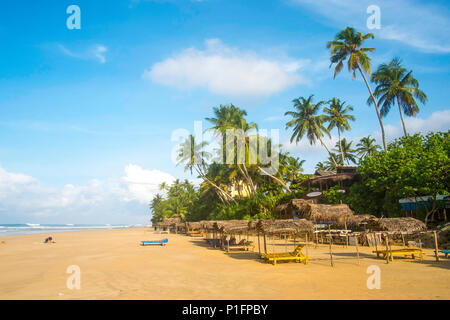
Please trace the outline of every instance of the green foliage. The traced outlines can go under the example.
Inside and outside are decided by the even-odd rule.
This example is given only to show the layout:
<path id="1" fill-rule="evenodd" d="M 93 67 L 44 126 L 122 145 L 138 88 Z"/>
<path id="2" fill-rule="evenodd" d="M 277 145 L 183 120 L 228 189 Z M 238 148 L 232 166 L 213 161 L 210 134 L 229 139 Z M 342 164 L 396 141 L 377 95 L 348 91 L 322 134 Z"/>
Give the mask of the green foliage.
<path id="1" fill-rule="evenodd" d="M 399 216 L 402 212 L 398 200 L 402 198 L 422 196 L 448 194 L 450 188 L 449 184 L 450 156 L 450 141 L 449 132 L 439 132 L 437 133 L 430 133 L 426 136 L 419 134 L 403 137 L 388 145 L 387 151 L 378 152 L 371 156 L 367 156 L 362 160 L 358 170 L 361 175 L 361 183 L 353 186 L 350 193 L 350 203 L 357 211 L 361 211 L 365 208 L 366 213 L 389 216 Z"/>
<path id="2" fill-rule="evenodd" d="M 333 186 L 327 191 L 323 191 L 323 195 L 327 203 L 331 204 L 335 204 L 346 203 L 348 200 L 348 196 L 344 193 L 339 191 L 339 190 L 343 189 L 338 186 Z"/>

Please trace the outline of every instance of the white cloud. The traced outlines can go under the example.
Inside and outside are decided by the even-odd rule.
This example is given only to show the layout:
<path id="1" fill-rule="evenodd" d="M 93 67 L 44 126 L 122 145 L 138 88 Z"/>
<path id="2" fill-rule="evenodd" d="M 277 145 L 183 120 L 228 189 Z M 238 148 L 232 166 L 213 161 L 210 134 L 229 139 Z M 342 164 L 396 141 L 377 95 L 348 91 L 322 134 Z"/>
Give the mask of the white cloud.
<path id="1" fill-rule="evenodd" d="M 429 132 L 444 131 L 450 130 L 450 110 L 443 110 L 434 112 L 426 119 L 418 117 L 405 117 L 405 123 L 406 129 L 408 134 L 422 133 L 425 134 Z M 403 131 L 400 120 L 399 120 L 396 126 L 390 125 L 385 125 L 385 129 L 386 139 L 388 142 L 400 137 L 403 135 Z M 380 131 L 377 131 L 372 134 L 377 140 L 381 142 L 381 135 Z"/>
<path id="2" fill-rule="evenodd" d="M 319 1 L 311 0 L 291 0 L 292 3 L 312 9 L 321 16 L 325 17 L 324 23 L 338 24 L 339 28 L 349 25 L 356 27 L 363 32 L 372 32 L 381 39 L 398 41 L 418 49 L 422 51 L 436 53 L 450 53 L 450 38 L 449 34 L 450 30 L 450 16 L 448 8 L 428 3 L 420 4 L 415 1 L 407 0 L 400 1 L 380 0 L 360 0 L 356 1 L 352 0 L 323 0 Z M 366 26 L 366 22 L 369 15 L 366 11 L 369 5 L 376 5 L 380 7 L 381 15 L 381 30 L 369 30 Z"/>
<path id="3" fill-rule="evenodd" d="M 124 198 L 124 200 L 129 201 L 136 200 L 142 203 L 148 203 L 150 199 L 152 199 L 159 191 L 159 185 L 164 182 L 171 184 L 175 179 L 174 177 L 167 173 L 157 170 L 146 170 L 136 165 L 128 164 L 125 169 L 126 175 L 123 179 L 127 187 L 128 192 Z"/>
<path id="4" fill-rule="evenodd" d="M 297 72 L 305 65 L 305 61 L 299 60 L 290 60 L 282 61 L 263 58 L 252 52 L 245 52 L 225 46 L 219 39 L 210 39 L 206 42 L 206 50 L 191 48 L 186 49 L 172 57 L 156 63 L 149 70 L 145 71 L 143 77 L 158 83 L 183 89 L 205 88 L 213 93 L 222 95 L 254 97 L 259 96 L 270 96 L 296 84 L 306 84 L 310 82 Z"/>
<path id="5" fill-rule="evenodd" d="M 148 221 L 149 215 L 148 205 L 151 200 L 159 191 L 158 186 L 163 182 L 171 183 L 175 179 L 171 175 L 158 170 L 147 170 L 135 165 L 130 164 L 125 167 L 125 175 L 119 179 L 111 179 L 103 181 L 95 179 L 84 185 L 67 184 L 60 188 L 51 188 L 43 186 L 38 180 L 30 176 L 18 173 L 10 173 L 0 166 L 0 216 L 3 220 L 9 220 L 16 222 L 25 219 L 35 221 L 41 219 L 49 219 L 63 223 L 80 222 L 112 223 L 117 222 L 135 222 L 136 216 L 141 216 L 140 223 L 144 219 Z"/>
<path id="6" fill-rule="evenodd" d="M 61 52 L 70 57 L 78 59 L 87 60 L 96 60 L 100 63 L 102 64 L 106 62 L 106 58 L 105 55 L 108 50 L 107 46 L 102 45 L 98 45 L 92 46 L 87 49 L 85 49 L 75 52 L 74 51 L 69 49 L 60 43 L 58 46 Z"/>

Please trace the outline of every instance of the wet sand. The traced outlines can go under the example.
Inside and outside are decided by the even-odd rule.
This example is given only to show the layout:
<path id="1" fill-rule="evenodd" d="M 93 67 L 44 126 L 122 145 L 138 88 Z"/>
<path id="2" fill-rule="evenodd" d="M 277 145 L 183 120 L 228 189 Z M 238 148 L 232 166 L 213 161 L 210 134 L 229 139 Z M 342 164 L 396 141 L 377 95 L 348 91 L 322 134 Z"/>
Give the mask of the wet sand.
<path id="1" fill-rule="evenodd" d="M 400 259 L 388 264 L 371 253 L 374 248 L 360 247 L 360 263 L 356 257 L 355 247 L 333 246 L 335 267 L 331 267 L 328 245 L 308 245 L 308 255 L 312 258 L 307 265 L 299 263 L 281 263 L 276 266 L 265 263 L 258 258 L 258 254 L 253 252 L 237 252 L 229 253 L 209 247 L 203 239 L 172 234 L 168 235 L 155 234 L 151 229 L 134 229 L 69 232 L 52 234 L 57 242 L 53 244 L 41 244 L 47 234 L 0 237 L 0 260 L 0 299 L 450 299 L 450 259 L 441 258 L 441 262 L 435 262 L 433 250 L 425 249 L 426 255 L 423 262 Z M 381 268 L 381 289 L 368 289 L 366 283 L 369 276 L 366 271 L 372 264 Z M 81 274 L 81 288 L 71 290 L 65 285 L 70 275 L 66 271 L 70 265 L 80 266 Z M 284 241 L 268 241 L 267 250 L 282 251 L 293 250 L 293 242 L 286 247 Z M 168 246 L 139 246 L 140 240 L 157 240 L 165 237 L 169 238 Z"/>

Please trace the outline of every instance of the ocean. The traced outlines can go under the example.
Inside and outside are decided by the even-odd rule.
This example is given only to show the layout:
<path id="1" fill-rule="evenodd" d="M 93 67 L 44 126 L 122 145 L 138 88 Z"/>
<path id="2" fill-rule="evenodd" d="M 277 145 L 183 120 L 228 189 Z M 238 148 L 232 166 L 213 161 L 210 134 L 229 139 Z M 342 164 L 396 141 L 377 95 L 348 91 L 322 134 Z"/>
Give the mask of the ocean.
<path id="1" fill-rule="evenodd" d="M 137 227 L 143 227 L 143 225 L 121 225 L 99 224 L 92 225 L 84 224 L 37 224 L 27 223 L 25 224 L 0 224 L 0 236 L 16 235 L 27 234 L 49 234 L 57 232 L 77 231 L 88 230 L 117 229 L 121 229 Z"/>

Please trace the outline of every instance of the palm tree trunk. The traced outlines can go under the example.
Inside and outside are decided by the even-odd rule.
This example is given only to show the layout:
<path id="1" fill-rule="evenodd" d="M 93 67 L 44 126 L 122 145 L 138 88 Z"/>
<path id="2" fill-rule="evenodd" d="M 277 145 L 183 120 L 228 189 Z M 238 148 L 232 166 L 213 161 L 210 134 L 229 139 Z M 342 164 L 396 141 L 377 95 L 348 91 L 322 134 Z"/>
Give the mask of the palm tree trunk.
<path id="1" fill-rule="evenodd" d="M 342 147 L 340 134 L 340 130 L 338 127 L 338 132 L 339 144 L 341 152 L 342 161 L 344 164 L 345 159 Z"/>
<path id="2" fill-rule="evenodd" d="M 196 170 L 202 178 L 206 181 L 217 190 L 227 201 L 234 201 L 233 197 L 230 195 L 224 190 L 218 186 L 213 182 L 206 177 L 206 175 L 204 175 L 200 168 L 196 168 Z"/>
<path id="3" fill-rule="evenodd" d="M 371 96 L 376 110 L 381 130 L 383 145 L 385 151 L 386 149 L 386 145 L 384 128 L 379 110 L 377 103 L 369 84 L 364 74 L 359 66 L 358 65 L 358 70 L 359 70 L 363 78 Z"/>
<path id="4" fill-rule="evenodd" d="M 403 128 L 405 138 L 407 135 L 406 127 L 404 121 L 403 114 L 401 106 L 398 95 L 397 97 L 397 101 L 400 115 Z"/>
<path id="5" fill-rule="evenodd" d="M 338 165 L 335 159 L 328 148 L 324 143 L 320 136 L 318 136 L 318 138 L 324 148 L 326 149 L 335 165 L 337 167 Z"/>
<path id="6" fill-rule="evenodd" d="M 276 177 L 270 174 L 262 168 L 259 165 L 258 168 L 259 169 L 274 180 L 278 182 L 280 184 L 290 193 L 292 193 L 291 189 L 282 181 Z"/>

